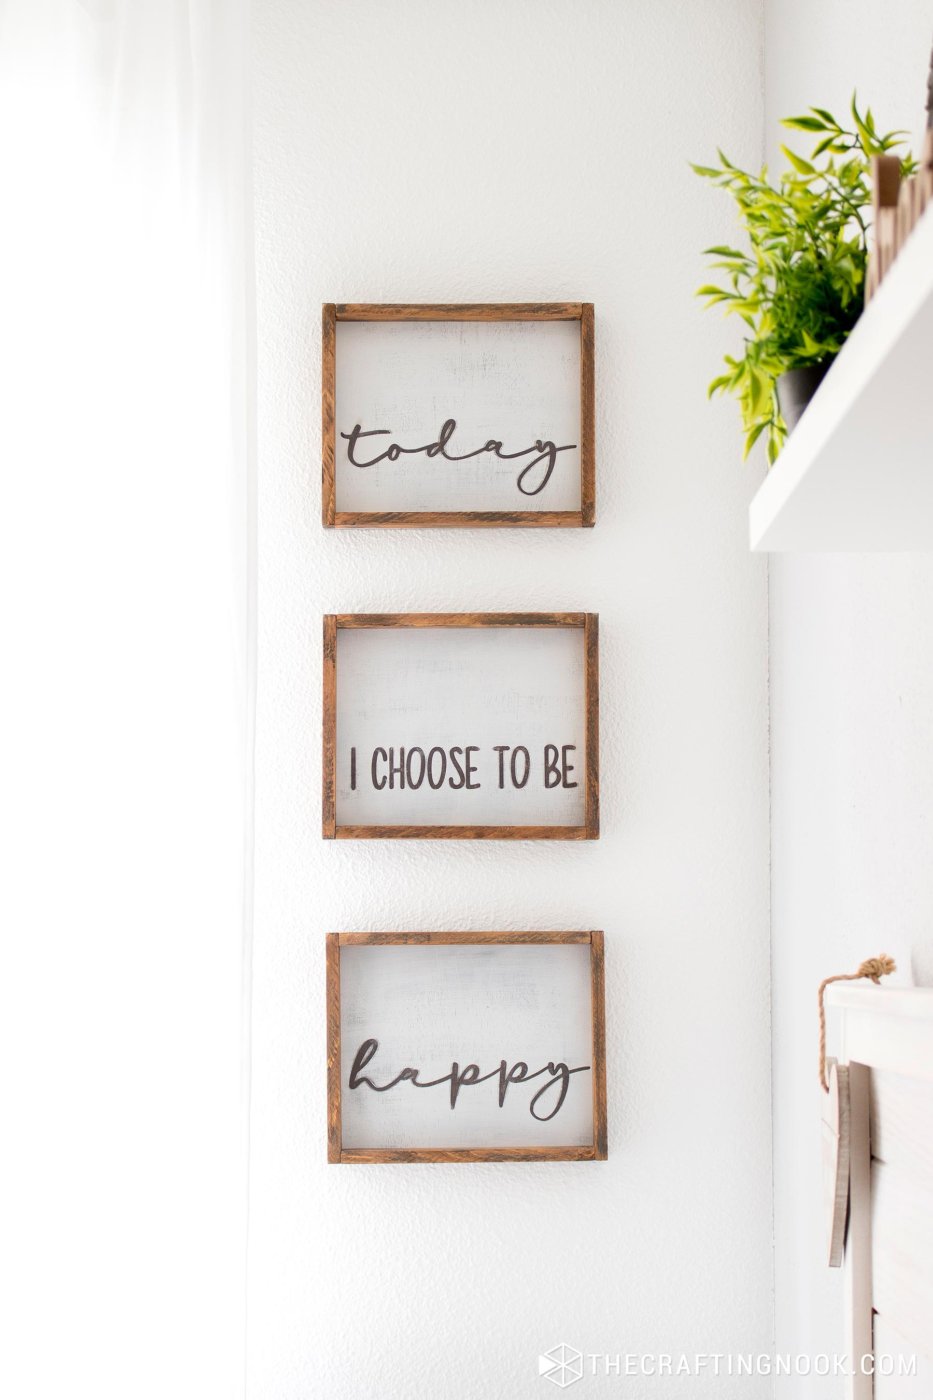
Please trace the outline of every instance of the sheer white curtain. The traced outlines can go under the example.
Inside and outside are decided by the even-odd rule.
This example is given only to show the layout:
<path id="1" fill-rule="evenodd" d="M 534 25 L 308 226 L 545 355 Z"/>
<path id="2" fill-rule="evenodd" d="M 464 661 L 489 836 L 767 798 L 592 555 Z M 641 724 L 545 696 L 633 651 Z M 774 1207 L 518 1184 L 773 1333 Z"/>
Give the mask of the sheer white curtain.
<path id="1" fill-rule="evenodd" d="M 225 1400 L 242 1392 L 249 935 L 254 576 L 247 0 L 0 0 L 0 816 L 0 1393 L 12 1400 Z"/>

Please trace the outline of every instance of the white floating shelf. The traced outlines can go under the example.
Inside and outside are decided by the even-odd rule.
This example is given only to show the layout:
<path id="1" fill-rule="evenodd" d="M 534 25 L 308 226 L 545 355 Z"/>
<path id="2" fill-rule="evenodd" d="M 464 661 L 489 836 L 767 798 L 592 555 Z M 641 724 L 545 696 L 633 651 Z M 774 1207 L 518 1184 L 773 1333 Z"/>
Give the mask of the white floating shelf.
<path id="1" fill-rule="evenodd" d="M 835 983 L 826 990 L 826 1007 L 840 1013 L 840 1030 L 839 1057 L 842 1062 L 855 1061 L 874 1067 L 933 1081 L 933 988 L 917 988 L 873 986 L 863 981 L 859 983 Z"/>
<path id="2" fill-rule="evenodd" d="M 750 506 L 750 544 L 754 551 L 891 552 L 933 549 L 933 208 L 928 208 L 897 258 Z"/>

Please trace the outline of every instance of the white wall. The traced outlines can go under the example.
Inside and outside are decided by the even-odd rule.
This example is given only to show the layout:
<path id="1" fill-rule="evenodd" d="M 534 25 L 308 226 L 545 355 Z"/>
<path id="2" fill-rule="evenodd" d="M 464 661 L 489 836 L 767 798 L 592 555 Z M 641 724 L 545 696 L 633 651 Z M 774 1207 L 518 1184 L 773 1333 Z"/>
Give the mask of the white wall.
<path id="1" fill-rule="evenodd" d="M 929 556 L 774 556 L 771 567 L 773 1061 L 776 1275 L 777 1350 L 822 1351 L 843 1345 L 841 1275 L 823 1264 L 822 1204 L 818 1128 L 815 989 L 822 976 L 855 968 L 863 958 L 885 950 L 898 958 L 901 981 L 933 982 L 933 863 L 930 858 L 933 817 L 933 749 L 929 738 L 933 707 L 933 558 Z M 881 6 L 862 0 L 767 0 L 766 126 L 774 154 L 777 120 L 814 103 L 841 111 L 855 88 L 885 127 L 921 127 L 933 14 L 929 0 L 904 0 Z M 840 1380 L 778 1381 L 777 1394 L 799 1400 L 841 1396 Z"/>
<path id="2" fill-rule="evenodd" d="M 744 0 L 651 3 L 434 0 L 405 3 L 256 0 L 256 116 L 260 390 L 260 669 L 253 1067 L 250 1400 L 537 1396 L 548 1387 L 536 1377 L 536 1353 L 563 1340 L 589 1351 L 766 1351 L 772 1331 L 768 983 L 766 563 L 747 552 L 745 506 L 755 480 L 739 466 L 734 407 L 705 402 L 705 387 L 730 336 L 691 297 L 704 271 L 698 250 L 722 236 L 726 205 L 686 168 L 721 142 L 741 161 L 758 161 L 761 124 L 761 8 Z M 600 1165 L 339 1168 L 325 1165 L 323 935 L 327 928 L 604 927 L 607 935 L 610 1161 Z M 592 609 L 601 613 L 603 838 L 597 843 L 323 843 L 320 837 L 320 615 L 326 610 Z M 324 300 L 490 300 L 590 298 L 597 303 L 599 518 L 595 531 L 325 532 L 319 526 L 319 305 Z M 770 1383 L 706 1378 L 638 1383 L 639 1397 L 765 1397 Z"/>

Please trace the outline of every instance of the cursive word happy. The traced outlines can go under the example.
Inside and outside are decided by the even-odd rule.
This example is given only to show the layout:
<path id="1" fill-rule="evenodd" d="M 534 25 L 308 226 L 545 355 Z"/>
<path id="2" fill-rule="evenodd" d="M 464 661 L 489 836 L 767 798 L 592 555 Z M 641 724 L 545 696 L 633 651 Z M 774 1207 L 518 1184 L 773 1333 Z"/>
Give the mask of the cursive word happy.
<path id="1" fill-rule="evenodd" d="M 372 467 L 383 461 L 395 462 L 403 455 L 425 455 L 431 459 L 439 457 L 449 462 L 461 462 L 489 453 L 501 460 L 515 460 L 535 454 L 523 467 L 516 480 L 517 489 L 526 496 L 537 495 L 546 487 L 553 473 L 558 453 L 574 449 L 576 444 L 558 446 L 551 440 L 536 440 L 532 446 L 513 452 L 503 452 L 503 441 L 491 438 L 481 447 L 469 452 L 456 454 L 447 450 L 457 426 L 455 419 L 448 418 L 444 423 L 436 440 L 428 444 L 406 448 L 393 441 L 381 453 L 367 461 L 357 459 L 356 451 L 361 439 L 391 435 L 392 429 L 363 430 L 358 422 L 350 433 L 341 432 L 340 436 L 348 443 L 347 453 L 350 464 L 359 468 Z"/>
<path id="2" fill-rule="evenodd" d="M 564 1062 L 549 1062 L 540 1069 L 530 1072 L 527 1062 L 519 1061 L 510 1066 L 504 1058 L 495 1069 L 481 1076 L 478 1064 L 470 1063 L 461 1068 L 459 1062 L 453 1061 L 449 1073 L 432 1080 L 421 1080 L 419 1069 L 404 1067 L 392 1080 L 380 1085 L 362 1073 L 378 1052 L 378 1041 L 370 1038 L 363 1041 L 354 1057 L 348 1083 L 351 1090 L 365 1086 L 377 1093 L 383 1093 L 406 1081 L 416 1088 L 428 1088 L 449 1084 L 450 1108 L 455 1108 L 461 1089 L 498 1078 L 498 1104 L 503 1107 L 510 1084 L 528 1082 L 546 1074 L 551 1076 L 537 1091 L 530 1101 L 529 1112 L 538 1121 L 545 1122 L 555 1117 L 564 1103 L 572 1075 L 590 1070 L 590 1065 L 571 1068 Z M 551 1090 L 556 1088 L 556 1101 L 548 1113 L 536 1113 L 536 1105 Z"/>

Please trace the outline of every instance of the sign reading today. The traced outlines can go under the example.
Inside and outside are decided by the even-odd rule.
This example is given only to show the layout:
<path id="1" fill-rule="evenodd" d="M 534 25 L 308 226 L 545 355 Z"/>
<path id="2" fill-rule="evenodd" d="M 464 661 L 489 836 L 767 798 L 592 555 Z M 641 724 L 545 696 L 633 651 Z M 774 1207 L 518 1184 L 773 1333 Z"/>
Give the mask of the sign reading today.
<path id="1" fill-rule="evenodd" d="M 325 305 L 323 312 L 323 519 L 327 526 L 470 525 L 590 526 L 595 520 L 594 336 L 592 306 L 583 302 L 495 305 Z"/>
<path id="2" fill-rule="evenodd" d="M 325 618 L 324 836 L 592 838 L 598 835 L 598 680 L 597 619 L 591 614 L 410 614 L 402 615 L 348 615 Z"/>

